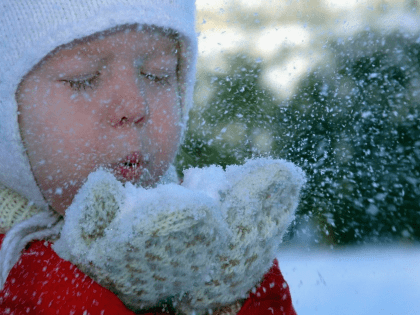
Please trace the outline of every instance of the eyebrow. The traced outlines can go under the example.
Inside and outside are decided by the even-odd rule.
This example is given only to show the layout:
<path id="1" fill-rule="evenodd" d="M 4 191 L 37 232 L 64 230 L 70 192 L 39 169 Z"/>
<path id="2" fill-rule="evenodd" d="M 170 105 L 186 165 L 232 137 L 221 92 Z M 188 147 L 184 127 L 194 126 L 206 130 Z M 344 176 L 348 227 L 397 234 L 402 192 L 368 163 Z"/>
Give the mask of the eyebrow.
<path id="1" fill-rule="evenodd" d="M 100 60 L 110 60 L 114 58 L 115 56 L 115 54 L 108 52 L 102 52 L 98 53 L 98 51 L 94 49 L 89 49 L 91 48 L 85 49 L 84 47 L 79 49 L 72 55 L 69 56 L 71 57 L 80 56 L 91 59 L 93 56 L 96 60 L 98 56 Z"/>
<path id="2" fill-rule="evenodd" d="M 83 49 L 81 49 L 76 53 L 79 54 L 85 57 L 90 57 L 88 56 L 93 54 L 91 52 L 87 52 L 86 50 L 82 48 Z"/>
<path id="3" fill-rule="evenodd" d="M 71 52 L 69 50 L 67 55 L 65 52 L 65 58 L 69 58 L 69 59 L 81 57 L 79 61 L 86 62 L 84 61 L 93 62 L 98 65 L 102 64 L 105 64 L 110 61 L 111 61 L 115 58 L 115 54 L 108 52 L 99 53 L 94 50 L 87 50 L 87 51 L 82 48 L 74 52 Z"/>

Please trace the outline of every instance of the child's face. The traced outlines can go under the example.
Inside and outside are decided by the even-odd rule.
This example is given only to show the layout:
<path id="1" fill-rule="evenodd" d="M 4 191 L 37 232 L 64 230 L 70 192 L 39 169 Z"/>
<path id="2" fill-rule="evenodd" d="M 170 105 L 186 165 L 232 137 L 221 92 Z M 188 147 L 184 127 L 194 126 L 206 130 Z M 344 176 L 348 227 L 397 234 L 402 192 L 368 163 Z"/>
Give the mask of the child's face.
<path id="1" fill-rule="evenodd" d="M 177 71 L 178 61 L 177 41 L 162 33 L 149 30 L 137 31 L 131 27 L 124 30 L 101 36 L 61 50 L 48 57 L 24 78 L 17 92 L 20 128 L 35 178 L 47 202 L 57 211 L 63 214 L 87 176 L 99 166 L 107 167 L 122 181 L 141 182 L 145 185 L 153 184 L 165 171 L 175 156 L 180 138 L 181 105 L 179 100 Z"/>

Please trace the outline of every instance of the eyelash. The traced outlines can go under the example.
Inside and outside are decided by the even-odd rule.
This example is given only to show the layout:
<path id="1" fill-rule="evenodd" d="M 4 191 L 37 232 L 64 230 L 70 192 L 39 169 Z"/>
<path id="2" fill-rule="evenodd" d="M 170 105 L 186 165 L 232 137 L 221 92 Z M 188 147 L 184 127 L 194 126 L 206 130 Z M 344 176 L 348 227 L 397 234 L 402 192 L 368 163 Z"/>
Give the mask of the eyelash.
<path id="1" fill-rule="evenodd" d="M 96 83 L 99 78 L 100 74 L 101 74 L 99 70 L 91 76 L 84 79 L 78 79 L 80 80 L 74 79 L 67 79 L 59 80 L 59 81 L 69 85 L 72 90 L 77 91 L 85 90 L 88 88 L 93 89 L 94 84 Z"/>
<path id="2" fill-rule="evenodd" d="M 144 76 L 146 78 L 151 81 L 159 84 L 165 86 L 163 85 L 168 85 L 170 84 L 169 79 L 170 79 L 170 75 L 166 74 L 167 75 L 158 76 L 150 73 L 140 72 L 140 75 Z"/>
<path id="3" fill-rule="evenodd" d="M 98 80 L 101 73 L 98 71 L 91 76 L 83 79 L 76 80 L 78 79 L 63 79 L 59 81 L 69 85 L 70 88 L 75 91 L 79 91 L 88 89 L 93 89 L 95 84 Z M 142 72 L 141 70 L 140 74 L 150 81 L 159 84 L 163 86 L 170 84 L 170 75 L 166 74 L 167 75 L 158 76 L 150 73 Z"/>

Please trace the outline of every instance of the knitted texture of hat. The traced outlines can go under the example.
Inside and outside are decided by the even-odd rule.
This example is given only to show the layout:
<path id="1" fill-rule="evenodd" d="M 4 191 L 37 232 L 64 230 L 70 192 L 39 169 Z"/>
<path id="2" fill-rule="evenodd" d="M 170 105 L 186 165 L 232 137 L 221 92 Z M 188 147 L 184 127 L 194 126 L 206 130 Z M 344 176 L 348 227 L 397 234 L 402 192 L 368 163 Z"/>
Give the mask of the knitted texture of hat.
<path id="1" fill-rule="evenodd" d="M 195 77 L 195 66 L 197 54 L 197 40 L 195 30 L 195 0 L 35 0 L 2 0 L 0 6 L 0 106 L 1 110 L 0 121 L 0 182 L 28 199 L 42 209 L 47 209 L 47 205 L 34 179 L 21 139 L 18 122 L 18 111 L 15 95 L 18 86 L 23 77 L 50 52 L 59 46 L 119 25 L 132 24 L 144 24 L 173 29 L 180 34 L 181 42 L 180 78 L 181 84 L 181 100 L 183 108 L 184 126 L 187 119 L 187 114 L 192 102 L 192 95 Z"/>
<path id="2" fill-rule="evenodd" d="M 17 223 L 29 218 L 36 214 L 42 211 L 32 203 L 28 202 L 28 200 L 10 189 L 4 186 L 0 185 L 0 231 L 5 231 L 10 229 Z"/>
<path id="3" fill-rule="evenodd" d="M 305 180 L 302 171 L 291 163 L 280 160 L 259 159 L 248 161 L 244 166 L 230 166 L 225 171 L 220 167 L 197 168 L 186 171 L 183 186 L 172 184 L 161 185 L 152 189 L 137 188 L 128 183 L 124 186 L 110 174 L 103 170 L 92 173 L 75 198 L 73 204 L 68 208 L 60 239 L 54 245 L 54 249 L 63 258 L 70 261 L 101 284 L 117 294 L 126 305 L 136 311 L 156 305 L 159 301 L 171 299 L 178 310 L 187 314 L 203 314 L 210 309 L 228 305 L 242 298 L 258 283 L 270 267 L 287 228 L 293 217 L 298 203 L 300 189 Z"/>
<path id="4" fill-rule="evenodd" d="M 61 229 L 62 223 L 61 216 L 51 211 L 42 211 L 31 202 L 19 194 L 0 184 L 0 234 L 8 230 L 7 234 L 3 241 L 0 251 L 0 289 L 1 291 L 11 269 L 19 259 L 21 251 L 30 242 L 35 239 L 44 239 L 57 236 Z"/>

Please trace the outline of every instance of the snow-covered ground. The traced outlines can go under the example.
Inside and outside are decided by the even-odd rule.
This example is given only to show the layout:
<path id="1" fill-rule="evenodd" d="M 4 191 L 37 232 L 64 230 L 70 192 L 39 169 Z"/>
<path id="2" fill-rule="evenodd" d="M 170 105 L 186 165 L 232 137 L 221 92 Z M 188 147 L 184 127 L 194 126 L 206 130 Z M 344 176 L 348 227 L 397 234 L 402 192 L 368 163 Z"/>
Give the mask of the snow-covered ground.
<path id="1" fill-rule="evenodd" d="M 278 256 L 282 272 L 290 287 L 295 308 L 299 315 L 313 314 L 334 315 L 371 315 L 375 314 L 388 315 L 411 315 L 420 314 L 420 246 L 390 247 L 371 247 L 367 246 L 348 249 L 339 249 L 329 250 L 297 248 L 285 249 Z"/>

